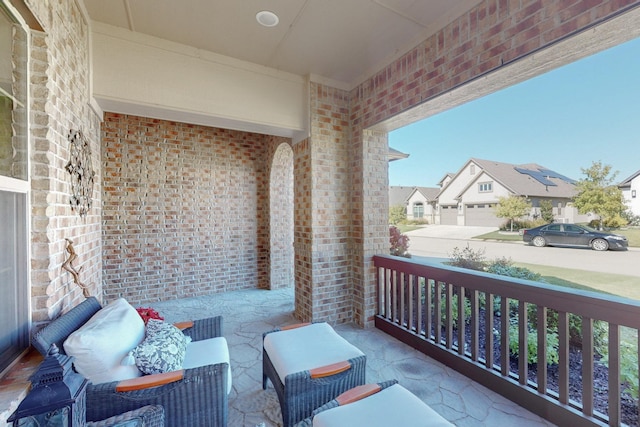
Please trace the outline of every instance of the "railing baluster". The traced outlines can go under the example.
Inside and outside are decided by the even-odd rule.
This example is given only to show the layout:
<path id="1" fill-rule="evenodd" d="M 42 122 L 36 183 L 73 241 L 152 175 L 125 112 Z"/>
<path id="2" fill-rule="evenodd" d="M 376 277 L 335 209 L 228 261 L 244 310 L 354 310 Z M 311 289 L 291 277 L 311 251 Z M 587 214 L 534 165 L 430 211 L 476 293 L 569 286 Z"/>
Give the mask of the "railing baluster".
<path id="1" fill-rule="evenodd" d="M 503 376 L 508 376 L 510 371 L 510 361 L 509 336 L 510 316 L 510 312 L 507 298 L 503 296 L 501 299 L 501 329 L 500 333 L 501 351 L 501 372 Z"/>
<path id="2" fill-rule="evenodd" d="M 466 305 L 465 296 L 465 288 L 462 286 L 458 286 L 458 316 L 457 329 L 458 351 L 459 356 L 465 354 L 465 332 L 466 326 L 465 309 Z"/>
<path id="3" fill-rule="evenodd" d="M 433 314 L 434 330 L 435 342 L 440 346 L 442 338 L 441 306 L 441 302 L 442 282 L 436 282 L 434 287 L 433 300 Z"/>
<path id="4" fill-rule="evenodd" d="M 485 338 L 485 365 L 488 370 L 494 370 L 494 336 L 493 332 L 494 318 L 494 295 L 490 293 L 485 293 L 485 331 L 487 332 Z"/>
<path id="5" fill-rule="evenodd" d="M 432 296 L 432 291 L 437 285 L 435 281 L 431 279 L 426 279 L 425 288 L 425 334 L 428 340 L 433 337 L 431 332 L 432 328 L 433 320 L 433 306 L 434 302 Z M 436 340 L 437 344 L 440 341 Z"/>
<path id="6" fill-rule="evenodd" d="M 518 301 L 518 345 L 519 350 L 518 365 L 519 383 L 526 386 L 528 378 L 528 340 L 527 303 L 523 301 Z"/>
<path id="7" fill-rule="evenodd" d="M 415 283 L 417 279 L 415 275 L 409 275 L 408 286 L 408 318 L 407 329 L 413 332 L 416 332 L 414 315 L 415 297 L 414 298 L 415 292 Z"/>
<path id="8" fill-rule="evenodd" d="M 472 360 L 477 362 L 479 357 L 478 353 L 479 339 L 479 294 L 477 290 L 470 291 L 471 305 L 471 317 L 470 321 L 471 335 L 470 351 Z"/>
<path id="9" fill-rule="evenodd" d="M 385 308 L 384 315 L 386 319 L 390 319 L 390 309 L 391 305 L 390 301 L 391 281 L 391 277 L 392 271 L 389 269 L 385 269 L 384 274 L 385 275 L 384 280 L 384 290 Z"/>
<path id="10" fill-rule="evenodd" d="M 568 316 L 566 312 L 562 311 L 558 311 L 558 324 L 559 346 L 559 361 L 558 365 L 559 375 L 559 401 L 563 404 L 568 404 L 569 396 L 569 333 Z"/>
<path id="11" fill-rule="evenodd" d="M 400 278 L 398 285 L 399 301 L 399 314 L 398 312 L 399 324 L 405 328 L 407 324 L 405 311 L 406 309 L 406 294 L 408 282 L 408 277 L 406 273 L 401 273 Z"/>
<path id="12" fill-rule="evenodd" d="M 593 374 L 594 365 L 593 319 L 583 317 L 582 320 L 582 390 L 582 397 L 583 413 L 589 416 L 593 415 L 593 393 L 594 373 Z"/>
<path id="13" fill-rule="evenodd" d="M 416 333 L 420 334 L 420 335 L 424 334 L 422 327 L 423 300 L 422 296 L 424 291 L 424 285 L 426 281 L 425 277 L 420 277 L 416 276 L 416 293 L 415 291 L 416 299 Z"/>
<path id="14" fill-rule="evenodd" d="M 620 377 L 620 326 L 609 322 L 609 341 L 608 350 L 609 354 L 608 375 L 608 386 L 609 404 L 608 409 L 609 421 L 609 425 L 617 427 L 620 423 L 620 417 L 621 413 L 620 406 L 621 402 Z"/>
<path id="15" fill-rule="evenodd" d="M 537 308 L 537 342 L 538 346 L 537 351 L 537 376 L 538 392 L 541 394 L 547 394 L 547 347 L 546 343 L 547 339 L 547 311 L 546 307 L 538 305 Z"/>
<path id="16" fill-rule="evenodd" d="M 391 293 L 391 320 L 396 324 L 398 319 L 397 314 L 397 293 L 399 277 L 401 273 L 399 271 L 395 271 L 395 274 L 392 274 Z"/>
<path id="17" fill-rule="evenodd" d="M 446 348 L 451 350 L 453 342 L 453 304 L 453 285 L 446 283 L 445 286 L 445 300 L 446 314 L 445 318 L 446 322 L 445 334 L 446 338 Z"/>

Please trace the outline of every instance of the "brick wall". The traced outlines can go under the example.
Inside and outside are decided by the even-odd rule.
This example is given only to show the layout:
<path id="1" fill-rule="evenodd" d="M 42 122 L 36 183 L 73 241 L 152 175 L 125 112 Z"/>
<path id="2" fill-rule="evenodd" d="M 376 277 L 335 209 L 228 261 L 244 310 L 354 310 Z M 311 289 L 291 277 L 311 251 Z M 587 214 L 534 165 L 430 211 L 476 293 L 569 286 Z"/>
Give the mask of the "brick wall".
<path id="1" fill-rule="evenodd" d="M 50 2 L 27 1 L 28 5 L 42 26 L 44 32 L 32 31 L 31 48 L 31 166 L 31 250 L 32 316 L 35 323 L 46 321 L 69 309 L 84 299 L 81 290 L 74 284 L 72 276 L 60 267 L 67 257 L 65 238 L 73 240 L 78 257 L 73 266 L 82 269 L 80 279 L 89 286 L 92 294 L 101 297 L 101 238 L 99 118 L 90 107 L 88 32 L 88 25 L 74 0 Z M 83 219 L 70 207 L 69 200 L 71 192 L 70 176 L 65 167 L 70 157 L 68 134 L 71 129 L 81 129 L 91 146 L 93 167 L 96 173 L 93 191 L 93 207 Z"/>
<path id="2" fill-rule="evenodd" d="M 311 222 L 313 237 L 311 243 L 310 266 L 313 280 L 312 297 L 313 314 L 312 320 L 326 320 L 338 323 L 347 322 L 353 320 L 353 313 L 350 238 L 352 220 L 350 213 L 351 177 L 349 169 L 349 96 L 348 92 L 312 82 L 310 90 L 311 126 L 310 150 L 311 160 L 310 192 Z"/>
<path id="3" fill-rule="evenodd" d="M 106 300 L 122 296 L 134 304 L 202 295 L 239 289 L 268 287 L 269 231 L 268 176 L 273 148 L 285 139 L 249 133 L 111 113 L 107 113 L 103 124 L 102 165 L 104 174 L 103 197 L 103 287 Z"/>
<path id="4" fill-rule="evenodd" d="M 294 145 L 294 198 L 295 202 L 294 217 L 295 289 L 295 317 L 302 321 L 311 321 L 313 317 L 313 294 L 312 249 L 313 236 L 312 223 L 312 180 L 311 147 L 310 139 L 308 138 Z"/>

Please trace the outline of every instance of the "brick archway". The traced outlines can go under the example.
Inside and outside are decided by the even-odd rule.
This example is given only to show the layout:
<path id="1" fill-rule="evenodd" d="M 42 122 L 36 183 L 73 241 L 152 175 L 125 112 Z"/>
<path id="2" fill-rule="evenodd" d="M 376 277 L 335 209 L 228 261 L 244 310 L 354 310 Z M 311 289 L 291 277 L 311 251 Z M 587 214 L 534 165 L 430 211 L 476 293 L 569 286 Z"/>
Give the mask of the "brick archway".
<path id="1" fill-rule="evenodd" d="M 270 289 L 278 289 L 294 286 L 294 249 L 293 244 L 294 240 L 293 177 L 293 151 L 289 143 L 282 143 L 276 149 L 272 161 L 269 184 L 270 202 Z"/>

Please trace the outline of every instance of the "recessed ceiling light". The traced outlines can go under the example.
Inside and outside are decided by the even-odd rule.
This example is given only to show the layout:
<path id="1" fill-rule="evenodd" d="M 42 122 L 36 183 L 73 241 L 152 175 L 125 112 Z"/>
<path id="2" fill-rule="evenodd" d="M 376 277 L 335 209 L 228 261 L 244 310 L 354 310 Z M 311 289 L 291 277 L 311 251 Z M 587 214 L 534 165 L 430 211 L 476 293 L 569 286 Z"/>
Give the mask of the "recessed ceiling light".
<path id="1" fill-rule="evenodd" d="M 279 19 L 277 15 L 273 12 L 264 10 L 257 13 L 256 16 L 257 22 L 266 27 L 275 27 L 279 23 Z"/>

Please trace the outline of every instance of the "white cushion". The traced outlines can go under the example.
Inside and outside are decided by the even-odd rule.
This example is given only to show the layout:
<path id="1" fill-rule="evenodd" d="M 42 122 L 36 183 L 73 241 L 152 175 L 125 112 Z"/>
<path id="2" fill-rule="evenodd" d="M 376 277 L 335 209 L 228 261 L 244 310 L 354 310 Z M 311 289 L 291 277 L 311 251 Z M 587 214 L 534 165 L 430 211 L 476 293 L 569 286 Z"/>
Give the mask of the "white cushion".
<path id="1" fill-rule="evenodd" d="M 139 377 L 141 373 L 135 365 L 125 365 L 121 363 L 124 357 L 143 340 L 145 333 L 144 323 L 134 308 L 125 299 L 119 298 L 98 311 L 87 323 L 71 334 L 63 344 L 66 353 L 74 358 L 74 366 L 79 373 L 95 384 Z"/>
<path id="2" fill-rule="evenodd" d="M 356 426 L 379 427 L 399 426 L 408 427 L 441 427 L 453 425 L 414 395 L 399 384 L 395 384 L 377 393 L 358 401 L 321 412 L 313 418 L 313 427 L 349 427 Z"/>
<path id="3" fill-rule="evenodd" d="M 361 351 L 335 332 L 333 328 L 326 323 L 314 323 L 307 326 L 266 334 L 264 341 L 264 348 L 283 384 L 287 375 L 312 369 L 355 358 L 364 355 Z"/>
<path id="4" fill-rule="evenodd" d="M 185 359 L 183 365 L 184 370 L 213 364 L 224 363 L 228 363 L 228 376 L 227 393 L 230 393 L 232 388 L 230 359 L 227 342 L 224 337 L 218 337 L 197 341 L 193 341 L 187 344 Z"/>

